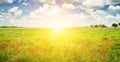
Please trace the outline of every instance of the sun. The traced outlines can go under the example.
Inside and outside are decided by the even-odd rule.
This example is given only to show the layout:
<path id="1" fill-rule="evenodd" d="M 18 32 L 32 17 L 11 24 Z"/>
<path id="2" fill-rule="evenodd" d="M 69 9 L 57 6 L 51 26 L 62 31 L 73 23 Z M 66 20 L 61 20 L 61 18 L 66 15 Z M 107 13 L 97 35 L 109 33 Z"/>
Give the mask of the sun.
<path id="1" fill-rule="evenodd" d="M 63 28 L 62 25 L 57 24 L 57 25 L 54 26 L 54 28 L 56 32 L 60 32 L 62 29 Z"/>

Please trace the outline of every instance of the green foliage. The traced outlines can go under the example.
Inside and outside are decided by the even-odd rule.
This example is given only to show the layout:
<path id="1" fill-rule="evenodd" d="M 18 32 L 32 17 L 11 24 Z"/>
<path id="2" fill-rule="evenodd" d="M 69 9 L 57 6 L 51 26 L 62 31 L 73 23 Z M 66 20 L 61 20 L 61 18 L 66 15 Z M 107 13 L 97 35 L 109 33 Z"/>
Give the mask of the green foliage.
<path id="1" fill-rule="evenodd" d="M 115 22 L 114 24 L 113 22 L 112 27 L 118 27 L 118 26 Z"/>
<path id="2" fill-rule="evenodd" d="M 95 24 L 97 25 L 92 25 L 89 27 L 100 28 L 106 28 L 108 27 L 104 24 L 98 24 L 100 25 Z"/>
<path id="3" fill-rule="evenodd" d="M 120 23 L 117 24 L 120 26 Z"/>
<path id="4" fill-rule="evenodd" d="M 13 26 L 0 26 L 0 28 L 21 28 L 23 27 Z"/>

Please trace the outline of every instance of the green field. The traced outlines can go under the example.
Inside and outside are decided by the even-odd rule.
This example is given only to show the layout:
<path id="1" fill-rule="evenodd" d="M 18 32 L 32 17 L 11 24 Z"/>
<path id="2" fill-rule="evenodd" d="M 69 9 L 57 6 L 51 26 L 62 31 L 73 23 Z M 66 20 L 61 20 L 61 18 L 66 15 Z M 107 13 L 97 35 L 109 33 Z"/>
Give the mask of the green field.
<path id="1" fill-rule="evenodd" d="M 1 28 L 0 31 L 0 62 L 120 62 L 120 28 L 65 28 L 59 31 L 54 30 L 56 29 L 40 28 Z"/>

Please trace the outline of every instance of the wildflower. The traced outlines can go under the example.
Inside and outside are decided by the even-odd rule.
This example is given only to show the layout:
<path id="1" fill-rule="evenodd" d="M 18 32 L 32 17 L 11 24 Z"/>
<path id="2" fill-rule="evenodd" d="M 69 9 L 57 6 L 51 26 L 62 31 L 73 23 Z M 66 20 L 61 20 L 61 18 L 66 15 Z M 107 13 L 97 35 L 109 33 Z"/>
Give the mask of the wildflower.
<path id="1" fill-rule="evenodd" d="M 4 57 L 3 60 L 6 61 L 6 57 Z"/>
<path id="2" fill-rule="evenodd" d="M 11 42 L 11 40 L 6 40 L 6 42 Z"/>
<path id="3" fill-rule="evenodd" d="M 20 54 L 22 52 L 20 50 L 16 50 L 18 51 L 16 52 Z"/>
<path id="4" fill-rule="evenodd" d="M 21 62 L 18 60 L 16 60 L 16 62 Z"/>
<path id="5" fill-rule="evenodd" d="M 10 59 L 12 57 L 8 55 L 8 59 Z"/>
<path id="6" fill-rule="evenodd" d="M 0 46 L 0 50 L 1 49 L 5 51 L 6 49 L 6 47 L 4 46 Z"/>
<path id="7" fill-rule="evenodd" d="M 10 48 L 14 49 L 15 47 L 16 46 L 13 45 L 9 46 Z"/>
<path id="8" fill-rule="evenodd" d="M 1 39 L 0 42 L 1 43 L 2 43 Z"/>
<path id="9" fill-rule="evenodd" d="M 107 58 L 107 54 L 103 54 L 102 56 L 102 60 L 106 60 Z"/>

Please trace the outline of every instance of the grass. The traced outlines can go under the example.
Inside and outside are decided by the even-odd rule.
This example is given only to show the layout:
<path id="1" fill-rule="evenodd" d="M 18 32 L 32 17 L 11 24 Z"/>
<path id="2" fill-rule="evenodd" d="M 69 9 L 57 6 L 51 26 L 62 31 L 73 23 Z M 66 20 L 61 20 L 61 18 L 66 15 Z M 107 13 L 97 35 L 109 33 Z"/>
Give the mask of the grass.
<path id="1" fill-rule="evenodd" d="M 120 60 L 120 28 L 65 28 L 60 31 L 57 31 L 56 33 L 55 29 L 47 28 L 1 28 L 0 31 L 0 62 L 119 62 Z"/>

